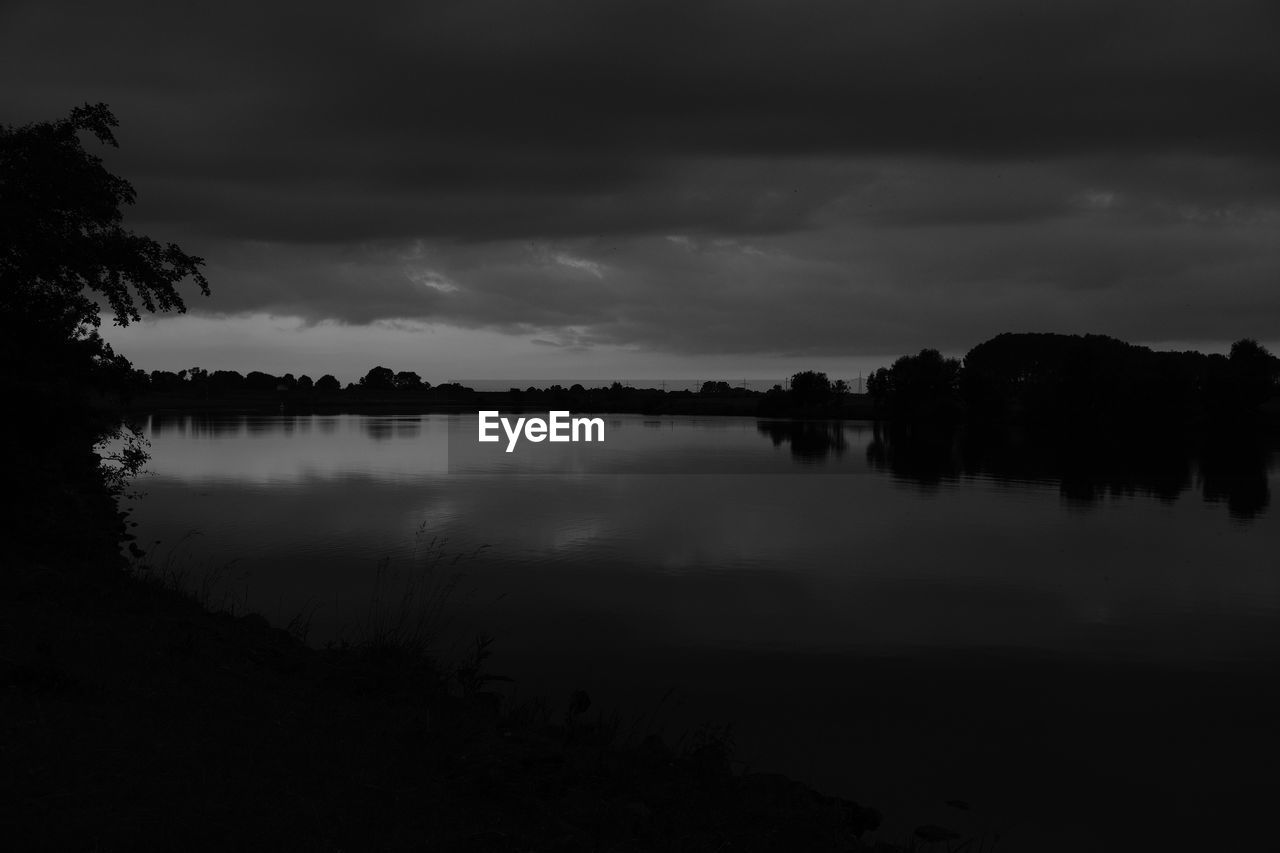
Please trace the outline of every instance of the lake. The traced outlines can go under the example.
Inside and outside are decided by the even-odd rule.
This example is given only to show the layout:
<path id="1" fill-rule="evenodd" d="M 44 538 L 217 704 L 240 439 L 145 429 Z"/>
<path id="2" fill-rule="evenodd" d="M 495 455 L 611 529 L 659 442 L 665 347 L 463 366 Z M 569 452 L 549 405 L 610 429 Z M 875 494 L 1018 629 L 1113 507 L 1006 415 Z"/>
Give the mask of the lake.
<path id="1" fill-rule="evenodd" d="M 558 715 L 572 690 L 587 689 L 597 710 L 618 714 L 623 733 L 661 730 L 672 741 L 703 723 L 732 723 L 737 757 L 753 770 L 781 772 L 885 811 L 890 841 L 927 822 L 1003 838 L 999 850 L 1185 849 L 1264 839 L 1280 788 L 1274 773 L 1280 753 L 1280 529 L 1271 500 L 1278 484 L 1275 448 L 1227 441 L 1189 448 L 1161 443 L 1105 452 L 1070 442 L 1051 452 L 1018 442 L 950 444 L 882 435 L 868 422 L 790 424 L 731 418 L 608 416 L 603 447 L 537 446 L 522 455 L 475 450 L 475 415 L 316 416 L 154 415 L 145 424 L 153 456 L 135 504 L 136 535 L 154 562 L 206 586 L 214 600 L 257 610 L 282 627 L 302 613 L 314 643 L 357 636 L 370 619 L 370 598 L 387 602 L 415 578 L 432 596 L 450 589 L 439 625 L 447 654 L 461 655 L 477 631 L 494 636 L 491 671 L 512 677 L 517 700 L 543 697 Z"/>

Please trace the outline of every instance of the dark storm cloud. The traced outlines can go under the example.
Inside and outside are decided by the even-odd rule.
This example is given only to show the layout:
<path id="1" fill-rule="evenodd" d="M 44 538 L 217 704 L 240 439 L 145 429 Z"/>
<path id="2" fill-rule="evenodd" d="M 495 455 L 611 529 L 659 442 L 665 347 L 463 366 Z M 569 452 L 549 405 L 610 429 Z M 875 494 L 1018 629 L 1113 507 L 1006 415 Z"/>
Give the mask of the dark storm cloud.
<path id="1" fill-rule="evenodd" d="M 683 351 L 809 351 L 967 344 L 1001 329 L 1064 324 L 1144 338 L 1238 336 L 1240 320 L 1280 322 L 1276 210 L 1280 208 L 1279 5 L 1269 2 L 656 2 L 313 4 L 9 4 L 0 21 L 4 121 L 52 116 L 83 100 L 106 100 L 121 118 L 122 150 L 109 159 L 140 188 L 136 220 L 212 259 L 218 312 L 265 310 L 355 322 L 410 316 L 544 334 L 545 341 L 629 343 Z"/>
<path id="2" fill-rule="evenodd" d="M 12 7 L 6 18 L 5 67 L 11 111 L 37 117 L 86 97 L 110 98 L 125 121 L 123 167 L 165 188 L 149 208 L 203 219 L 233 236 L 299 240 L 431 236 L 518 236 L 575 233 L 588 224 L 626 231 L 656 227 L 653 204 L 610 206 L 609 199 L 667 192 L 670 226 L 744 228 L 736 197 L 719 204 L 677 197 L 698 164 L 710 160 L 840 154 L 1002 158 L 1164 151 L 1270 158 L 1280 149 L 1280 65 L 1275 47 L 1280 11 L 1275 3 L 909 2 L 754 3 L 466 2 L 383 4 L 90 4 L 71 10 L 43 2 Z M 767 227 L 804 224 L 799 206 Z M 553 212 L 576 207 L 580 220 Z"/>

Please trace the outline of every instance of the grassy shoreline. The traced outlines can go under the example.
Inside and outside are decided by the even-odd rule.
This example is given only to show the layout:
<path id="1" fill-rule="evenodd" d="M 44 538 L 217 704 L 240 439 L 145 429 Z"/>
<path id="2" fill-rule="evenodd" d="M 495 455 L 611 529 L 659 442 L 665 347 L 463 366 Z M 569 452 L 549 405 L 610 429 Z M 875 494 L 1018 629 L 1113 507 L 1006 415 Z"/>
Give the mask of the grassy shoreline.
<path id="1" fill-rule="evenodd" d="M 877 811 L 827 796 L 778 775 L 737 772 L 728 740 L 704 732 L 678 748 L 643 733 L 624 742 L 582 695 L 537 708 L 509 705 L 466 665 L 444 666 L 406 644 L 372 642 L 322 651 L 257 616 L 213 613 L 188 594 L 121 570 L 118 562 L 22 560 L 4 575 L 3 642 L 5 800 L 16 806 L 0 827 L 15 849 L 524 850 L 876 850 L 859 839 L 880 822 Z"/>

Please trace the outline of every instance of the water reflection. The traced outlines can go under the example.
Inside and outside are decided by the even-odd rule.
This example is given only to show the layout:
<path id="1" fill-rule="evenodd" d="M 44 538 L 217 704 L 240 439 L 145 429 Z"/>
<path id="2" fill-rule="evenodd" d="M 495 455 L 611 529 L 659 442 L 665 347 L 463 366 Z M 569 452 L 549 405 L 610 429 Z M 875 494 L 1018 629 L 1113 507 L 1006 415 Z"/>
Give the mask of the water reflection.
<path id="1" fill-rule="evenodd" d="M 176 476 L 187 480 L 295 483 L 352 475 L 394 480 L 439 474 L 446 470 L 447 444 L 443 421 L 414 416 L 386 417 L 236 414 L 215 413 L 182 415 L 153 414 L 143 426 L 152 444 L 152 459 L 147 469 L 161 475 Z"/>
<path id="2" fill-rule="evenodd" d="M 1280 525 L 1231 522 L 1267 514 L 1276 447 L 1264 437 L 1218 436 L 1132 442 L 1078 435 L 1050 444 L 1023 436 L 885 430 L 866 423 L 758 422 L 752 419 L 610 417 L 604 463 L 580 476 L 562 465 L 510 477 L 502 453 L 469 457 L 475 469 L 456 477 L 444 461 L 450 429 L 474 443 L 475 421 L 455 416 L 395 417 L 219 415 L 152 418 L 153 476 L 142 481 L 138 535 L 163 562 L 193 526 L 204 533 L 176 568 L 235 565 L 249 577 L 250 605 L 281 625 L 306 608 L 316 643 L 336 638 L 365 615 L 379 559 L 412 567 L 416 531 L 426 529 L 460 552 L 490 544 L 453 599 L 457 625 L 496 635 L 495 671 L 517 678 L 522 696 L 561 696 L 582 687 L 605 708 L 650 709 L 674 686 L 684 698 L 671 731 L 707 720 L 734 720 L 742 759 L 921 820 L 927 807 L 957 796 L 1021 818 L 1009 850 L 1098 849 L 1172 849 L 1122 832 L 1194 809 L 1223 816 L 1268 816 L 1264 789 L 1228 788 L 1244 751 L 1265 763 L 1280 754 L 1280 691 L 1270 676 L 1280 658 L 1280 576 L 1274 571 Z"/>
<path id="3" fill-rule="evenodd" d="M 366 435 L 376 441 L 384 441 L 393 437 L 395 424 L 394 419 L 383 417 L 368 417 L 363 420 L 363 428 Z"/>
<path id="4" fill-rule="evenodd" d="M 760 421 L 757 426 L 759 432 L 770 439 L 775 448 L 788 444 L 795 459 L 808 463 L 822 462 L 833 456 L 838 458 L 844 454 L 850 445 L 846 431 L 849 427 L 845 423 L 836 421 Z"/>
<path id="5" fill-rule="evenodd" d="M 1087 509 L 1108 498 L 1142 496 L 1171 504 L 1188 491 L 1198 487 L 1205 502 L 1225 502 L 1233 519 L 1253 520 L 1267 509 L 1270 499 L 1269 475 L 1273 467 L 1275 438 L 1261 432 L 1203 433 L 1192 436 L 1119 436 L 1096 433 L 1042 434 L 1033 436 L 1014 430 L 946 430 L 877 424 L 865 452 L 868 464 L 929 492 L 965 477 L 982 477 L 1005 483 L 1040 483 L 1056 485 L 1066 504 Z"/>
<path id="6" fill-rule="evenodd" d="M 1242 440 L 1225 439 L 1212 442 L 1202 448 L 1198 469 L 1203 498 L 1211 502 L 1226 502 L 1231 516 L 1239 518 L 1253 518 L 1261 514 L 1268 508 L 1270 500 L 1269 476 L 1273 469 L 1276 455 L 1273 451 L 1276 445 L 1254 437 L 1247 437 Z"/>
<path id="7" fill-rule="evenodd" d="M 505 454 L 501 445 L 476 445 L 474 418 L 454 416 L 352 416 L 188 415 L 154 414 L 146 428 L 154 441 L 177 440 L 178 453 L 163 457 L 188 475 L 261 477 L 266 470 L 275 478 L 328 471 L 373 475 L 390 469 L 402 477 L 449 472 L 485 473 L 600 474 L 859 473 L 880 471 L 929 493 L 967 478 L 1056 487 L 1065 505 L 1086 509 L 1115 497 L 1144 497 L 1169 505 L 1191 491 L 1208 503 L 1224 505 L 1231 518 L 1247 522 L 1268 512 L 1278 436 L 1257 430 L 1138 436 L 1091 432 L 1031 435 L 1015 430 L 942 429 L 837 421 L 755 421 L 740 419 L 609 418 L 609 441 L 593 446 L 522 445 L 518 454 Z M 238 450 L 229 454 L 202 451 L 203 442 L 232 442 Z M 788 450 L 786 456 L 761 452 L 768 448 Z"/>

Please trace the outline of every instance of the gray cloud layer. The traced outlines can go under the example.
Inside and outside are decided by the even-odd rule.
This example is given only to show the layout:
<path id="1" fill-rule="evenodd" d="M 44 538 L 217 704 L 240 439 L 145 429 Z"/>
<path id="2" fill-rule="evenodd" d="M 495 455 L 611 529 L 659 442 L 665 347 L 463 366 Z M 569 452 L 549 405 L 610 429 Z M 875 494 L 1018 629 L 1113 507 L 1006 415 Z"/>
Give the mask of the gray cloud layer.
<path id="1" fill-rule="evenodd" d="M 389 318 L 421 318 L 532 335 L 562 346 L 618 343 L 678 352 L 856 353 L 967 346 L 1006 328 L 1102 331 L 1150 341 L 1274 337 L 1280 318 L 1280 62 L 1280 6 L 1267 2 L 787 2 L 512 2 L 271 5 L 227 3 L 194 11 L 177 4 L 8 4 L 0 15 L 0 120 L 18 122 L 57 115 L 84 99 L 109 101 L 121 120 L 122 150 L 109 159 L 141 192 L 135 222 L 210 258 L 215 297 L 198 308 L 227 313 L 262 310 L 357 323 Z"/>

